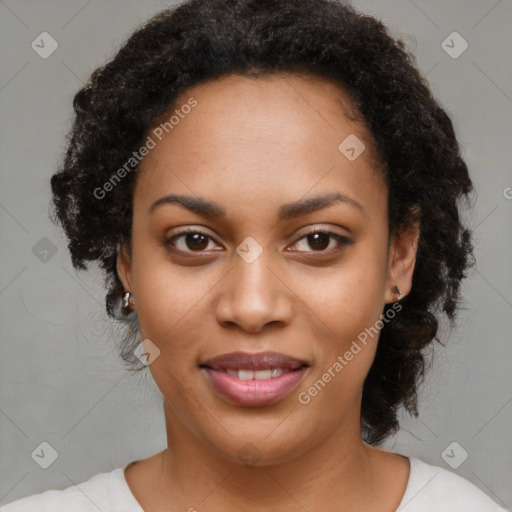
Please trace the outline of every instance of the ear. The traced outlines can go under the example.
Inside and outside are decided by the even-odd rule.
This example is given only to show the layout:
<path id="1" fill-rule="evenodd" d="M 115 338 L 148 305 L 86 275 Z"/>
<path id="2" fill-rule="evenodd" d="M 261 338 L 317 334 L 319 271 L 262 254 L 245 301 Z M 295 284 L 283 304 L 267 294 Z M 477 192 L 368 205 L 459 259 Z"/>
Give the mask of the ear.
<path id="1" fill-rule="evenodd" d="M 392 303 L 398 301 L 398 295 L 393 291 L 394 285 L 398 286 L 404 295 L 408 294 L 412 287 L 412 278 L 415 266 L 418 243 L 420 231 L 419 223 L 415 222 L 408 227 L 404 228 L 397 234 L 392 237 L 388 256 L 388 277 L 386 282 L 385 303 Z"/>
<path id="2" fill-rule="evenodd" d="M 125 291 L 132 290 L 132 283 L 131 260 L 130 249 L 127 242 L 119 242 L 117 246 L 117 261 L 116 265 L 117 273 L 123 285 Z"/>

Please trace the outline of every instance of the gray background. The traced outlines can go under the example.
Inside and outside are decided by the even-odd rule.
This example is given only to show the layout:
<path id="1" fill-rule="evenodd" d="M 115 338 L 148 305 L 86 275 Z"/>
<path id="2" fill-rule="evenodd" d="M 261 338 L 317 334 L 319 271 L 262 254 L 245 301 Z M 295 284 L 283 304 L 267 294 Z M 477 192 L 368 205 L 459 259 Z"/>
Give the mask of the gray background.
<path id="1" fill-rule="evenodd" d="M 48 219 L 49 180 L 60 159 L 71 118 L 73 96 L 94 69 L 113 55 L 136 25 L 171 3 L 162 1 L 0 0 L 0 134 L 1 164 L 0 215 L 2 258 L 0 269 L 0 443 L 0 505 L 49 488 L 65 488 L 163 449 L 166 442 L 161 397 L 148 374 L 131 375 L 123 368 L 114 345 L 116 330 L 106 318 L 102 277 L 98 270 L 75 274 L 62 235 Z M 432 368 L 422 389 L 419 420 L 403 415 L 403 429 L 383 447 L 450 469 L 473 482 L 503 506 L 512 506 L 512 435 L 511 337 L 512 323 L 511 234 L 512 188 L 512 70 L 509 62 L 512 45 L 512 1 L 485 1 L 357 0 L 353 5 L 382 19 L 395 35 L 404 38 L 430 82 L 433 92 L 451 116 L 478 193 L 475 208 L 464 217 L 475 230 L 477 266 L 465 284 L 466 310 L 461 311 L 457 331 L 443 332 L 448 339 L 447 348 L 436 347 Z M 60 46 L 51 56 L 43 60 L 30 46 L 41 32 L 48 31 Z M 459 58 L 451 58 L 440 44 L 455 30 L 470 44 Z M 47 469 L 42 469 L 30 455 L 45 441 L 57 451 L 59 458 Z M 453 470 L 441 456 L 453 441 L 455 460 L 466 450 L 469 458 Z"/>

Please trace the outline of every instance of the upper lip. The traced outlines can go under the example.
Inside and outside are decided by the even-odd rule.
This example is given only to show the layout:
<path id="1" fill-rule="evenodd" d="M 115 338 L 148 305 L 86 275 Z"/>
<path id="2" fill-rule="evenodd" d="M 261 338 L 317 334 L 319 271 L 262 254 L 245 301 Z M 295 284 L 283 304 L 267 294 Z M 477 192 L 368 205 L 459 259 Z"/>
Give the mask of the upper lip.
<path id="1" fill-rule="evenodd" d="M 269 351 L 256 353 L 242 352 L 235 352 L 223 354 L 210 359 L 199 365 L 208 367 L 215 370 L 239 369 L 256 370 L 279 368 L 294 370 L 303 367 L 310 366 L 307 362 L 285 354 Z"/>

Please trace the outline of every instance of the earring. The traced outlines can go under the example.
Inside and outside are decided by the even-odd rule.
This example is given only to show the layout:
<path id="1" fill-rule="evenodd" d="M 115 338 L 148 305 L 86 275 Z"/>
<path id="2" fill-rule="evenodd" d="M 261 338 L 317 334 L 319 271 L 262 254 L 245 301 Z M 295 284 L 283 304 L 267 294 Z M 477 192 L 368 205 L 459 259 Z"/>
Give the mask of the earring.
<path id="1" fill-rule="evenodd" d="M 132 292 L 130 290 L 123 295 L 123 306 L 124 308 L 128 308 L 129 305 L 134 305 L 135 303 L 135 301 L 134 300 L 130 301 L 130 297 L 132 296 Z"/>
<path id="2" fill-rule="evenodd" d="M 398 301 L 402 299 L 405 296 L 401 290 L 397 285 L 394 285 L 392 289 L 393 292 L 398 294 Z"/>

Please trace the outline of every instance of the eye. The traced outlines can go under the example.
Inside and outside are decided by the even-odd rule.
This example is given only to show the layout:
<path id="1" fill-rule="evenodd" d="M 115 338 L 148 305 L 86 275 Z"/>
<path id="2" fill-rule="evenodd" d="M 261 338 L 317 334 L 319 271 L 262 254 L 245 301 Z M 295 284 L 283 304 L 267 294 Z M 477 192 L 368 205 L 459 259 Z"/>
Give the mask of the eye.
<path id="1" fill-rule="evenodd" d="M 165 246 L 171 246 L 179 252 L 187 253 L 188 252 L 200 252 L 206 250 L 209 244 L 209 241 L 214 241 L 212 237 L 203 232 L 193 228 L 189 228 L 181 231 L 177 234 L 165 240 Z"/>
<path id="2" fill-rule="evenodd" d="M 183 253 L 189 253 L 207 251 L 210 241 L 216 242 L 211 236 L 195 228 L 187 228 L 165 240 L 164 245 L 172 247 L 172 250 Z M 294 245 L 297 246 L 308 244 L 312 250 L 306 251 L 299 250 L 299 252 L 334 252 L 336 249 L 336 242 L 338 245 L 347 245 L 353 243 L 350 239 L 336 233 L 328 231 L 321 231 L 315 229 L 301 237 Z"/>
<path id="3" fill-rule="evenodd" d="M 305 252 L 333 252 L 336 248 L 336 242 L 338 245 L 347 245 L 353 242 L 348 238 L 333 232 L 327 231 L 313 230 L 300 238 L 294 245 L 303 246 L 307 244 L 313 249 Z M 333 240 L 334 244 L 330 245 Z M 298 252 L 304 252 L 303 250 Z"/>

